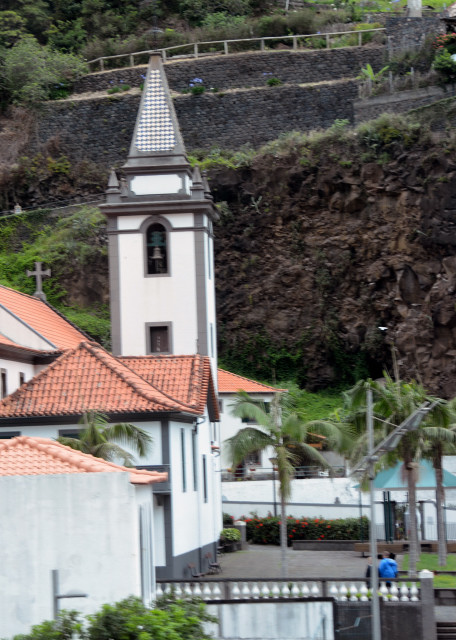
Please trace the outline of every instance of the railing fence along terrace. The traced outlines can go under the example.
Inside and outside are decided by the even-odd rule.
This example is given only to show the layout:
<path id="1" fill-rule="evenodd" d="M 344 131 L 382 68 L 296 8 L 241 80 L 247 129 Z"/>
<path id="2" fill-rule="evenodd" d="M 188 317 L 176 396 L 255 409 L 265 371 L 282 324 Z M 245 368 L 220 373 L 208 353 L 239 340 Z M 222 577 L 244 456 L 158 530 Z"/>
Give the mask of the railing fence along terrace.
<path id="1" fill-rule="evenodd" d="M 169 57 L 174 57 L 173 53 L 180 49 L 190 48 L 191 53 L 187 54 L 176 54 L 190 56 L 197 58 L 202 55 L 201 48 L 210 46 L 214 51 L 208 52 L 213 55 L 219 53 L 225 55 L 235 52 L 229 47 L 235 43 L 259 43 L 260 51 L 265 51 L 267 43 L 277 40 L 291 40 L 293 50 L 302 49 L 308 49 L 312 50 L 312 48 L 306 45 L 306 40 L 314 38 L 325 39 L 327 49 L 331 49 L 331 39 L 346 35 L 357 35 L 358 42 L 357 46 L 362 46 L 362 35 L 365 33 L 384 32 L 386 28 L 374 28 L 365 30 L 333 32 L 295 35 L 272 36 L 244 39 L 233 39 L 182 44 L 159 49 L 153 49 L 124 54 L 119 54 L 111 56 L 104 56 L 91 60 L 86 63 L 90 66 L 98 62 L 100 71 L 104 70 L 104 62 L 108 60 L 119 60 L 128 58 L 130 67 L 135 66 L 135 58 L 139 56 L 148 56 L 154 53 L 161 53 L 164 61 Z M 223 45 L 218 52 L 213 45 Z"/>
<path id="2" fill-rule="evenodd" d="M 215 601 L 273 599 L 314 598 L 331 597 L 338 601 L 368 601 L 372 598 L 367 582 L 363 579 L 344 580 L 327 578 L 316 578 L 311 580 L 281 579 L 250 579 L 242 580 L 220 579 L 203 579 L 183 581 L 174 581 L 158 580 L 156 587 L 156 597 L 173 593 L 178 597 L 183 596 L 194 596 L 199 597 L 206 601 Z M 390 579 L 388 587 L 385 581 L 380 581 L 379 590 L 381 599 L 386 602 L 420 602 L 420 591 L 417 582 Z"/>

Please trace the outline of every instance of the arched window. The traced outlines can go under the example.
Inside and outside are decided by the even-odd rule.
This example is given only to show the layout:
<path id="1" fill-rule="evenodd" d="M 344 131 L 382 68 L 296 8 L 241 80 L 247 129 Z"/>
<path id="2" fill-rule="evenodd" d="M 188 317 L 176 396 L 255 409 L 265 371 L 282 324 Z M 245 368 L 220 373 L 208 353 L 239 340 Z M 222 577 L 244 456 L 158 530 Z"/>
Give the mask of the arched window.
<path id="1" fill-rule="evenodd" d="M 147 273 L 151 275 L 166 274 L 168 270 L 167 239 L 167 235 L 165 227 L 158 223 L 153 223 L 147 228 L 146 235 L 147 265 Z"/>

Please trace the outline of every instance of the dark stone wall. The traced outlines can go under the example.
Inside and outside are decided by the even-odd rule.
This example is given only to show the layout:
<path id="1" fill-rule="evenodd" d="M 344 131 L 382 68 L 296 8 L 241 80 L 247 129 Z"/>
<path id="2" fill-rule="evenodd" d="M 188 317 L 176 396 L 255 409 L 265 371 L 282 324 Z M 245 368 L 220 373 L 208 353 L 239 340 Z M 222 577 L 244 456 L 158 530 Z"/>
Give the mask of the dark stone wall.
<path id="1" fill-rule="evenodd" d="M 381 600 L 380 604 L 381 616 L 381 626 L 382 638 L 408 640 L 428 640 L 423 637 L 422 626 L 423 609 L 420 602 L 390 602 L 386 603 Z M 343 602 L 337 601 L 335 605 L 335 628 L 337 640 L 354 640 L 361 637 L 365 640 L 371 640 L 371 602 Z M 358 626 L 354 626 L 357 618 L 361 618 Z"/>
<path id="2" fill-rule="evenodd" d="M 421 46 L 428 36 L 436 35 L 445 31 L 445 27 L 439 15 L 420 18 L 392 17 L 385 21 L 385 25 L 389 38 L 391 50 L 395 52 L 403 50 L 415 49 Z"/>
<path id="3" fill-rule="evenodd" d="M 429 87 L 412 91 L 404 91 L 388 95 L 379 96 L 368 99 L 356 101 L 354 104 L 354 124 L 376 118 L 383 113 L 402 113 L 435 103 L 435 102 L 455 95 L 456 91 L 450 87 L 443 88 L 437 87 Z"/>
<path id="4" fill-rule="evenodd" d="M 215 88 L 222 90 L 265 86 L 268 78 L 277 77 L 284 83 L 309 83 L 357 76 L 361 68 L 369 62 L 377 71 L 383 66 L 385 50 L 383 46 L 366 46 L 362 47 L 352 47 L 330 50 L 322 49 L 313 51 L 299 50 L 274 51 L 242 53 L 225 56 L 214 56 L 172 61 L 165 63 L 165 70 L 170 88 L 178 93 L 188 88 L 189 82 L 196 77 L 201 78 L 207 88 Z M 83 77 L 76 83 L 74 89 L 76 93 L 105 90 L 114 85 L 127 84 L 138 87 L 143 81 L 146 65 L 91 74 Z"/>
<path id="5" fill-rule="evenodd" d="M 209 93 L 196 96 L 186 95 L 175 97 L 174 104 L 187 150 L 217 146 L 234 149 L 246 144 L 258 146 L 292 130 L 307 130 L 328 127 L 337 119 L 347 119 L 353 121 L 353 101 L 357 95 L 356 81 L 341 81 L 304 87 L 295 85 L 237 91 L 228 93 Z M 46 104 L 39 119 L 35 141 L 31 144 L 31 154 L 53 137 L 57 139 L 63 152 L 73 161 L 88 159 L 108 168 L 122 165 L 127 156 L 132 136 L 140 98 L 139 94 L 120 94 L 119 96 L 51 103 Z"/>

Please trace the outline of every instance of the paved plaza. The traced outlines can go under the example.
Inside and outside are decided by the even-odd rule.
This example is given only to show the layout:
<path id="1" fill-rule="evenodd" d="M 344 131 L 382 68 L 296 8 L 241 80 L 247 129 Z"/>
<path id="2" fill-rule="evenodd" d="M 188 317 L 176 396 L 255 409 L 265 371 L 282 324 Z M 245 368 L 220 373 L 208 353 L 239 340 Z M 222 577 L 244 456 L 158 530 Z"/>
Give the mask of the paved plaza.
<path id="1" fill-rule="evenodd" d="M 362 557 L 359 552 L 351 551 L 295 551 L 289 548 L 288 555 L 289 578 L 362 578 L 365 574 L 368 559 Z M 249 545 L 249 550 L 224 554 L 220 559 L 223 572 L 221 577 L 234 579 L 270 578 L 278 578 L 281 574 L 281 554 L 280 547 L 276 546 Z"/>

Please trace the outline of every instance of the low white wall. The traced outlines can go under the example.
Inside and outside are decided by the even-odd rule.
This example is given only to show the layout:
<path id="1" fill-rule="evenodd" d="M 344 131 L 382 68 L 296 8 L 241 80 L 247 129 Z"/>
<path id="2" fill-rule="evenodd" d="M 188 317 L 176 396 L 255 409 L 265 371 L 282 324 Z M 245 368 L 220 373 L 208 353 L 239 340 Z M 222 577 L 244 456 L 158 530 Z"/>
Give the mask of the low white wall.
<path id="1" fill-rule="evenodd" d="M 31 626 L 53 617 L 53 605 L 51 571 L 58 568 L 61 595 L 73 591 L 88 594 L 88 598 L 60 600 L 60 607 L 90 613 L 100 608 L 103 603 L 117 601 L 131 594 L 141 596 L 138 518 L 135 490 L 127 473 L 96 473 L 38 476 L 0 477 L 0 511 L 2 515 L 0 530 L 0 638 L 9 638 L 16 634 L 29 632 Z"/>
<path id="2" fill-rule="evenodd" d="M 307 602 L 293 600 L 288 602 L 271 602 L 267 601 L 235 602 L 208 605 L 208 612 L 219 619 L 218 624 L 214 624 L 208 629 L 216 638 L 226 640 L 265 640 L 269 639 L 292 640 L 311 640 L 315 638 L 325 638 L 325 640 L 334 640 L 333 606 L 332 602 L 325 601 Z"/>

